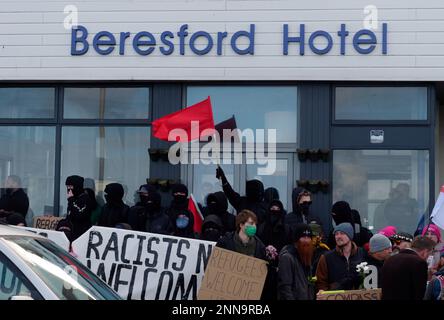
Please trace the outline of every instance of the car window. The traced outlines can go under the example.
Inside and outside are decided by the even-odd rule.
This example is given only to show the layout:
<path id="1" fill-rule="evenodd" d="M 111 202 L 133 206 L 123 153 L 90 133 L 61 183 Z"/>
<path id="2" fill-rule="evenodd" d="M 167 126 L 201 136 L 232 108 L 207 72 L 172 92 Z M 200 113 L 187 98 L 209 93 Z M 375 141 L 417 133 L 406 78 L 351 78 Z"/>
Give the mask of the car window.
<path id="1" fill-rule="evenodd" d="M 0 300 L 7 300 L 14 296 L 28 296 L 35 300 L 39 300 L 43 299 L 43 298 L 29 281 L 17 267 L 2 253 L 0 253 Z"/>
<path id="2" fill-rule="evenodd" d="M 41 239 L 29 237 L 21 237 L 9 236 L 3 238 L 11 249 L 32 269 L 59 298 L 63 300 L 112 300 L 119 299 L 118 295 L 102 281 L 89 270 L 67 252 L 45 239 Z"/>

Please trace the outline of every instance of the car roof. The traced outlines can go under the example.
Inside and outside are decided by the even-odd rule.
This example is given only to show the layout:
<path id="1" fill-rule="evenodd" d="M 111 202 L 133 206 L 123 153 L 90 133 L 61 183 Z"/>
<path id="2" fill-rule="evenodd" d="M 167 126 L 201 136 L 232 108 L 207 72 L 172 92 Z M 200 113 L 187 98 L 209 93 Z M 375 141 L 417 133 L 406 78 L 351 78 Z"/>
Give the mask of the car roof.
<path id="1" fill-rule="evenodd" d="M 44 237 L 37 234 L 38 233 L 31 232 L 21 228 L 9 225 L 1 224 L 0 225 L 0 237 L 3 236 L 22 236 L 33 237 L 44 238 Z"/>

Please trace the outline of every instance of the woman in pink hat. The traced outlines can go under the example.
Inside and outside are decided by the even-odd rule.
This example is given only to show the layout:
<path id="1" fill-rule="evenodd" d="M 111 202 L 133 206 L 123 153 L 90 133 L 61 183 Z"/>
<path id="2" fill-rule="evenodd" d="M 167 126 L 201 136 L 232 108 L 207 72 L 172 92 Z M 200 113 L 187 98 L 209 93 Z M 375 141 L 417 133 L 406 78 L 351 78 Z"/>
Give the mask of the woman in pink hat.
<path id="1" fill-rule="evenodd" d="M 436 243 L 434 250 L 432 254 L 429 258 L 428 260 L 429 266 L 429 270 L 430 274 L 432 274 L 436 272 L 438 268 L 438 263 L 439 265 L 441 251 L 444 250 L 444 244 L 442 243 L 441 232 L 438 226 L 437 226 L 433 224 L 429 224 L 424 227 L 422 231 L 422 236 L 426 236 L 426 237 L 431 239 L 432 240 Z"/>

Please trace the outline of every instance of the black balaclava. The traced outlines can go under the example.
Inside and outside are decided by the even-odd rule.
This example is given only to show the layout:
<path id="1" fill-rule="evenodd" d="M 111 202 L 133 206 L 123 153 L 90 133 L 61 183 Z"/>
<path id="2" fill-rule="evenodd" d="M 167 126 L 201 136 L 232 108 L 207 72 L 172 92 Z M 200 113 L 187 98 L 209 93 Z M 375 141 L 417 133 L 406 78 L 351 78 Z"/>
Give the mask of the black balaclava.
<path id="1" fill-rule="evenodd" d="M 140 186 L 138 191 L 139 195 L 140 204 L 144 207 L 148 199 L 148 196 L 144 195 L 143 196 L 140 192 L 148 193 L 148 194 L 157 192 L 156 188 L 153 186 L 149 184 L 145 184 Z"/>
<path id="2" fill-rule="evenodd" d="M 246 183 L 246 196 L 249 201 L 254 202 L 260 202 L 263 200 L 264 196 L 264 187 L 262 182 L 256 179 L 252 179 L 254 180 L 248 180 Z"/>
<path id="3" fill-rule="evenodd" d="M 148 214 L 152 215 L 160 211 L 161 207 L 161 195 L 157 192 L 150 192 L 147 198 L 147 202 L 145 203 L 145 207 L 147 210 Z"/>
<path id="4" fill-rule="evenodd" d="M 228 207 L 228 202 L 224 192 L 219 191 L 219 192 L 212 193 L 208 195 L 206 200 L 208 209 L 209 210 L 209 214 L 214 214 L 218 215 L 223 214 L 227 211 Z"/>
<path id="5" fill-rule="evenodd" d="M 270 188 L 265 189 L 264 194 L 264 200 L 269 203 L 270 203 L 274 200 L 280 200 L 279 195 L 279 193 L 277 189 L 273 187 L 268 187 Z"/>
<path id="6" fill-rule="evenodd" d="M 222 223 L 220 219 L 217 215 L 211 214 L 207 216 L 203 222 L 202 226 L 202 230 L 201 239 L 204 240 L 212 241 L 217 242 L 223 234 L 223 228 Z"/>
<path id="7" fill-rule="evenodd" d="M 304 190 L 306 189 L 299 187 L 297 187 L 293 189 L 292 194 L 292 204 L 293 212 L 296 213 L 300 213 L 300 209 L 298 203 L 299 199 L 300 199 L 299 195 L 307 190 Z"/>
<path id="8" fill-rule="evenodd" d="M 124 195 L 124 190 L 122 185 L 118 183 L 111 183 L 107 185 L 106 186 L 104 190 L 105 196 L 104 196 L 108 205 L 117 205 L 122 204 L 122 200 Z"/>
<path id="9" fill-rule="evenodd" d="M 279 221 L 280 221 L 283 216 L 284 212 L 284 208 L 282 202 L 278 200 L 273 200 L 270 204 L 268 210 L 269 218 L 272 225 L 274 225 Z M 279 208 L 279 210 L 272 210 L 270 209 L 274 206 L 280 207 Z"/>
<path id="10" fill-rule="evenodd" d="M 302 196 L 310 196 L 311 198 L 311 194 L 306 189 L 298 187 L 294 189 L 292 195 L 293 211 L 296 213 L 302 214 L 307 218 L 310 212 L 311 201 L 309 202 L 308 203 L 304 201 L 303 203 L 299 204 L 299 202 Z"/>
<path id="11" fill-rule="evenodd" d="M 336 225 L 338 225 L 345 222 L 352 223 L 353 219 L 352 218 L 352 212 L 349 204 L 345 201 L 339 201 L 335 203 L 334 204 L 331 211 L 336 214 L 332 216 Z"/>
<path id="12" fill-rule="evenodd" d="M 188 188 L 183 184 L 177 184 L 172 187 L 172 194 L 173 198 L 172 203 L 172 207 L 180 209 L 184 209 L 188 207 Z M 175 196 L 174 194 L 178 192 L 180 192 L 185 194 L 185 196 Z"/>
<path id="13" fill-rule="evenodd" d="M 84 178 L 80 176 L 76 175 L 72 175 L 72 176 L 67 177 L 65 184 L 66 186 L 71 185 L 73 186 L 73 195 L 77 197 L 77 196 L 81 195 L 84 191 L 83 185 L 84 183 Z"/>

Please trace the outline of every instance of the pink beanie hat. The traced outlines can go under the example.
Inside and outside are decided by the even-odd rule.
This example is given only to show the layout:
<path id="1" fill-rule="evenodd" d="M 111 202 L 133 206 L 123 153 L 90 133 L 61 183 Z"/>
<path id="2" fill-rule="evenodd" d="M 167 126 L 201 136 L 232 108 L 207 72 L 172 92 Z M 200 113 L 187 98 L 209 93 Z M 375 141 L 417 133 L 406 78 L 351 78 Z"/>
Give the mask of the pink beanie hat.
<path id="1" fill-rule="evenodd" d="M 435 235 L 438 239 L 438 243 L 442 242 L 441 241 L 441 234 L 440 230 L 436 225 L 432 224 L 429 225 L 424 227 L 423 231 L 422 232 L 422 236 L 424 236 L 428 231 Z"/>
<path id="2" fill-rule="evenodd" d="M 393 236 L 397 233 L 396 227 L 392 226 L 387 226 L 379 231 L 378 233 L 383 235 L 389 238 Z"/>

